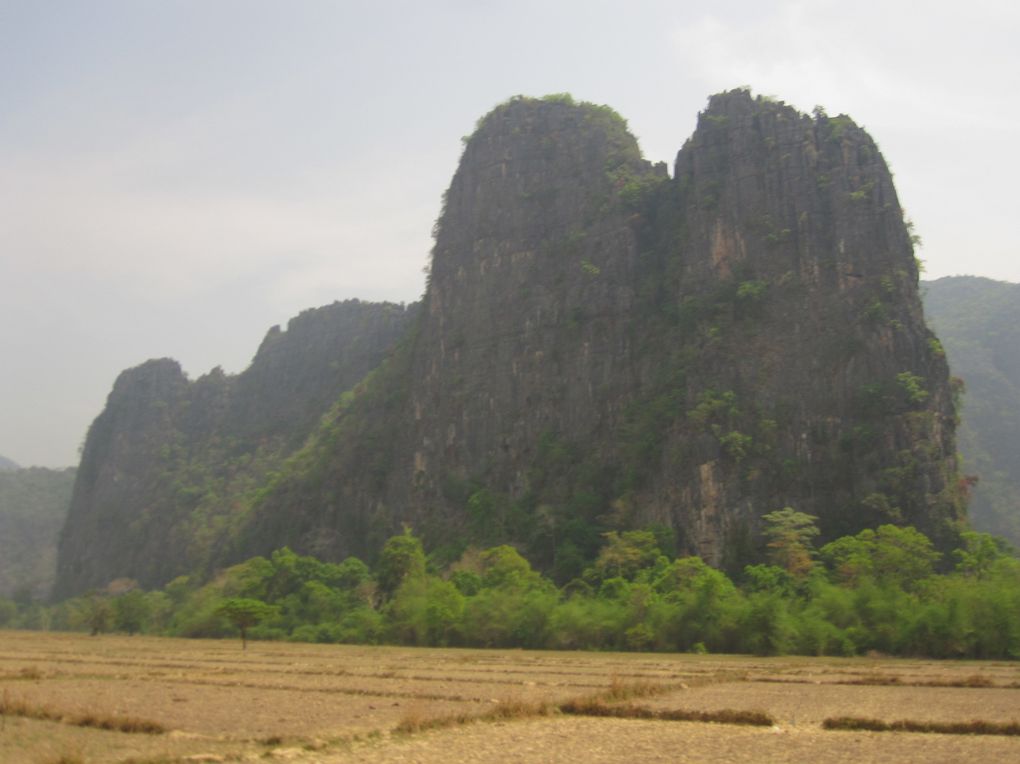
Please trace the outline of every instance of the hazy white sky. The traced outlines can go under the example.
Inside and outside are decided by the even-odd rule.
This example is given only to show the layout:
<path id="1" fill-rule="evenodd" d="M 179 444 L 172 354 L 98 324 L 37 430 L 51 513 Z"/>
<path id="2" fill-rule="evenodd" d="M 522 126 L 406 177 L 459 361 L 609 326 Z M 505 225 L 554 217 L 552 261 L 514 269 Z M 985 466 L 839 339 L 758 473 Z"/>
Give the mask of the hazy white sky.
<path id="1" fill-rule="evenodd" d="M 339 0 L 0 0 L 0 453 L 24 465 L 68 466 L 119 371 L 152 357 L 173 356 L 195 377 L 219 364 L 232 373 L 245 368 L 267 328 L 311 307 L 346 298 L 415 301 L 422 291 L 432 224 L 466 135 L 480 116 L 510 95 L 571 91 L 577 98 L 611 105 L 627 118 L 649 159 L 672 161 L 711 93 L 745 84 L 808 111 L 819 103 L 832 115 L 845 112 L 870 131 L 894 170 L 900 198 L 924 239 L 928 278 L 965 272 L 1020 282 L 1020 258 L 1012 223 L 1020 165 L 1020 5 L 1013 2 L 847 2 L 520 1 L 343 2 Z"/>

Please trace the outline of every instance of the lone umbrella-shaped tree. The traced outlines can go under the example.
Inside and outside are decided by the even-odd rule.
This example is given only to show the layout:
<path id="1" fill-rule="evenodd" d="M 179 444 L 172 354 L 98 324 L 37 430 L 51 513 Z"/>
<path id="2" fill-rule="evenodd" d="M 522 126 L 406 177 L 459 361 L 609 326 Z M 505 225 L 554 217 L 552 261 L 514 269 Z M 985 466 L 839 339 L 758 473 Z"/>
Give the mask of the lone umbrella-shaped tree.
<path id="1" fill-rule="evenodd" d="M 225 616 L 239 629 L 242 640 L 243 649 L 246 649 L 246 643 L 247 629 L 257 624 L 263 620 L 276 614 L 277 608 L 259 600 L 247 598 L 232 598 L 225 601 L 217 608 L 217 612 Z"/>

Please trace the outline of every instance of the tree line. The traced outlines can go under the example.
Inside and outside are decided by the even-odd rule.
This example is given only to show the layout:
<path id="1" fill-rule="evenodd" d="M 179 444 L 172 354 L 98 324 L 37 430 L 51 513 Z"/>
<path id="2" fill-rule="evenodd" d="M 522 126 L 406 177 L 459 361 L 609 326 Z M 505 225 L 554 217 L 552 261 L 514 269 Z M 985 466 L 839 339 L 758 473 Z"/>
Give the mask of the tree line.
<path id="1" fill-rule="evenodd" d="M 768 562 L 747 566 L 735 580 L 696 557 L 669 558 L 662 552 L 661 535 L 647 529 L 607 533 L 598 556 L 582 575 L 559 587 L 538 572 L 512 545 L 467 549 L 455 563 L 438 570 L 411 529 L 386 541 L 374 569 L 355 557 L 333 564 L 284 548 L 228 568 L 207 582 L 183 575 L 159 590 L 146 592 L 122 579 L 108 589 L 50 605 L 0 600 L 0 627 L 121 632 L 190 637 L 240 636 L 245 639 L 371 644 L 824 655 L 888 654 L 936 657 L 1010 659 L 1020 657 L 1020 561 L 1008 543 L 984 533 L 964 531 L 960 547 L 944 558 L 925 535 L 910 527 L 885 525 L 814 548 L 818 532 L 812 517 L 787 508 L 765 515 Z"/>

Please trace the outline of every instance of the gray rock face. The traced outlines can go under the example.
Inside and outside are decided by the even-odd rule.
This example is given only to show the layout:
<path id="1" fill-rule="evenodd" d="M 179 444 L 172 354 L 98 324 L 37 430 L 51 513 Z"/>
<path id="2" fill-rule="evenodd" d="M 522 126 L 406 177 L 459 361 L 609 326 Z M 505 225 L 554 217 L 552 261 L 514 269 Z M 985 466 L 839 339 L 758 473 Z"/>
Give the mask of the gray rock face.
<path id="1" fill-rule="evenodd" d="M 145 509 L 158 493 L 140 490 L 131 504 L 111 496 L 111 512 L 143 535 L 155 529 L 203 551 L 187 560 L 221 564 L 287 545 L 326 557 L 371 556 L 402 523 L 412 524 L 430 546 L 452 556 L 467 543 L 515 543 L 538 565 L 567 580 L 594 554 L 607 530 L 653 526 L 681 552 L 700 554 L 714 564 L 737 566 L 755 558 L 761 515 L 787 505 L 818 516 L 828 539 L 883 522 L 911 523 L 946 544 L 962 518 L 963 495 L 955 479 L 954 406 L 945 360 L 923 322 L 911 243 L 886 165 L 870 137 L 845 117 L 805 116 L 784 105 L 736 91 L 715 96 L 677 158 L 674 177 L 644 161 L 623 120 L 609 109 L 559 98 L 513 99 L 486 116 L 466 145 L 437 226 L 429 284 L 411 333 L 373 373 L 334 405 L 343 385 L 321 386 L 313 401 L 290 376 L 291 354 L 274 361 L 271 335 L 243 380 L 183 382 L 171 369 L 129 380 L 171 399 L 186 393 L 232 433 L 273 438 L 291 416 L 318 425 L 285 433 L 284 442 L 305 442 L 285 463 L 257 450 L 239 479 L 224 479 L 185 512 L 168 512 L 161 527 Z M 86 450 L 82 473 L 116 470 L 133 456 L 116 452 L 112 434 L 103 453 Z M 161 412 L 124 403 L 138 418 L 130 433 L 163 433 Z M 96 550 L 69 520 L 64 543 L 91 556 Z M 70 556 L 62 551 L 62 582 L 83 581 Z M 100 518 L 99 498 L 83 499 L 81 517 Z M 209 496 L 235 509 L 208 521 Z M 150 566 L 149 581 L 165 581 L 172 568 Z M 107 423 L 117 390 L 96 431 L 125 432 Z M 95 566 L 87 580 L 99 580 L 114 568 Z M 187 467 L 199 470 L 209 460 L 200 454 Z M 110 560 L 130 551 L 106 549 Z"/>
<path id="2" fill-rule="evenodd" d="M 923 322 L 912 248 L 886 165 L 871 139 L 847 118 L 813 117 L 738 91 L 714 97 L 678 157 L 674 179 L 643 161 L 620 120 L 601 108 L 555 101 L 515 99 L 487 116 L 469 141 L 447 195 L 418 333 L 395 366 L 337 421 L 337 431 L 385 444 L 369 471 L 356 437 L 338 434 L 339 447 L 313 449 L 315 469 L 291 475 L 257 509 L 243 548 L 268 548 L 281 540 L 325 555 L 369 554 L 386 534 L 409 522 L 435 545 L 466 538 L 515 542 L 540 564 L 568 577 L 578 555 L 591 554 L 607 529 L 654 525 L 673 531 L 679 551 L 699 554 L 715 564 L 739 565 L 753 557 L 760 515 L 787 505 L 819 516 L 827 538 L 884 522 L 912 523 L 945 543 L 962 517 L 963 498 L 955 480 L 953 401 L 945 361 Z"/>

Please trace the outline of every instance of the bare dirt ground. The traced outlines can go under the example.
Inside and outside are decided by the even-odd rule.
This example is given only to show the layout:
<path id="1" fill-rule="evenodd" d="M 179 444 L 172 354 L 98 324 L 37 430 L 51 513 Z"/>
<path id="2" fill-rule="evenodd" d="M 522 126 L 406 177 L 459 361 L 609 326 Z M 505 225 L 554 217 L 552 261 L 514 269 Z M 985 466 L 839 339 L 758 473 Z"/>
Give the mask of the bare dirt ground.
<path id="1" fill-rule="evenodd" d="M 255 642 L 244 652 L 238 642 L 0 631 L 0 692 L 9 712 L 0 717 L 0 761 L 37 763 L 235 761 L 358 762 L 543 761 L 835 761 L 1020 761 L 1020 737 L 822 730 L 821 723 L 827 717 L 849 715 L 885 720 L 1020 722 L 1020 664 L 1001 662 L 945 662 L 872 658 L 840 659 L 419 649 Z M 564 716 L 553 709 L 566 700 L 600 697 L 606 705 L 635 704 L 655 710 L 746 710 L 767 712 L 776 721 L 772 727 L 748 727 L 726 724 Z M 156 735 L 77 726 L 83 717 L 114 721 L 134 718 L 158 723 L 166 731 Z M 12 713 L 14 708 L 42 710 L 41 718 Z M 532 716 L 528 710 L 546 703 L 546 716 Z M 503 708 L 518 718 L 491 720 Z"/>

